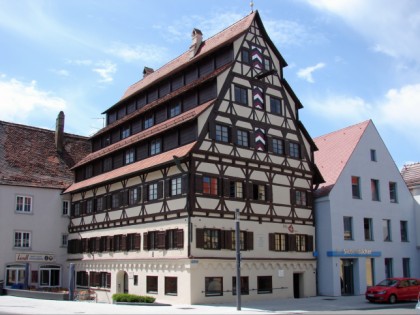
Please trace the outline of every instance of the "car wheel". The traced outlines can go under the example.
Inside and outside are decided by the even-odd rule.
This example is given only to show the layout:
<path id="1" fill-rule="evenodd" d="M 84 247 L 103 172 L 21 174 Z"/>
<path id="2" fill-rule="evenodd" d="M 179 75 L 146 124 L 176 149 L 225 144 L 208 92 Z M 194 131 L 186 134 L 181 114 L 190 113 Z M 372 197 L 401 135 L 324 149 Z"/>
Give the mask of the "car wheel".
<path id="1" fill-rule="evenodd" d="M 389 303 L 392 304 L 396 303 L 397 299 L 396 295 L 392 294 L 389 298 Z"/>

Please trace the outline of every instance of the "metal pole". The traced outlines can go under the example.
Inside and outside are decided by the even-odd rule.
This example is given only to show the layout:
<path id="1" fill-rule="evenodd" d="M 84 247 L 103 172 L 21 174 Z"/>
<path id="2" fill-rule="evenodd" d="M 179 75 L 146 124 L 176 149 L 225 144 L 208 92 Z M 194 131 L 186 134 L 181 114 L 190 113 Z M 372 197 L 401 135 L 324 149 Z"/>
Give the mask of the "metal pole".
<path id="1" fill-rule="evenodd" d="M 241 310 L 241 281 L 240 262 L 241 258 L 240 253 L 240 216 L 239 209 L 236 209 L 235 214 L 235 238 L 236 260 L 236 294 L 237 310 Z"/>
<path id="2" fill-rule="evenodd" d="M 75 265 L 74 263 L 70 263 L 69 266 L 69 299 L 71 302 L 74 298 L 75 284 Z"/>

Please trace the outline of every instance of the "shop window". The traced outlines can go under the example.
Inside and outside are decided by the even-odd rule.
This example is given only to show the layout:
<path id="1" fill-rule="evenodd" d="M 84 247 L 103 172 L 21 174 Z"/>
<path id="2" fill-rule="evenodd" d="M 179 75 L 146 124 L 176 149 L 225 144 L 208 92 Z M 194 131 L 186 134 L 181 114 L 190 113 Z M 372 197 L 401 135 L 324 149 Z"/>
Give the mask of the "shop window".
<path id="1" fill-rule="evenodd" d="M 148 293 L 152 293 L 157 294 L 158 292 L 158 277 L 156 276 L 147 276 L 146 279 L 146 292 Z"/>
<path id="2" fill-rule="evenodd" d="M 241 281 L 240 285 L 241 291 L 241 295 L 249 295 L 249 277 L 244 276 L 246 277 L 241 277 Z M 236 277 L 232 277 L 232 294 L 235 295 L 236 295 Z"/>
<path id="3" fill-rule="evenodd" d="M 205 296 L 222 296 L 223 294 L 223 278 L 221 277 L 205 277 Z"/>
<path id="4" fill-rule="evenodd" d="M 260 294 L 265 294 L 272 293 L 273 288 L 272 287 L 272 277 L 270 276 L 258 276 L 257 279 L 257 293 Z"/>
<path id="5" fill-rule="evenodd" d="M 177 277 L 165 277 L 165 295 L 174 295 L 176 296 L 178 291 L 177 286 Z"/>

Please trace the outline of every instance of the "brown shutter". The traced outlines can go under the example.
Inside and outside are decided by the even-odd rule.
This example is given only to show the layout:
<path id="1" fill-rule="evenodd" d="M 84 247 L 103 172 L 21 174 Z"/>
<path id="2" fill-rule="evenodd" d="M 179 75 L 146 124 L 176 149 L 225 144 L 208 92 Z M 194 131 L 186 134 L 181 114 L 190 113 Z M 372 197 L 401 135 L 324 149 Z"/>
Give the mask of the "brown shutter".
<path id="1" fill-rule="evenodd" d="M 266 201 L 272 201 L 272 185 L 265 185 Z"/>
<path id="2" fill-rule="evenodd" d="M 163 181 L 159 181 L 157 184 L 157 199 L 162 199 L 163 197 Z"/>
<path id="3" fill-rule="evenodd" d="M 120 247 L 122 251 L 127 251 L 127 235 L 122 235 L 121 238 L 121 247 Z"/>
<path id="4" fill-rule="evenodd" d="M 182 176 L 181 185 L 181 192 L 182 194 L 186 194 L 188 187 L 187 189 L 188 179 L 188 175 L 184 175 Z"/>
<path id="5" fill-rule="evenodd" d="M 274 251 L 275 249 L 275 234 L 273 233 L 269 233 L 269 250 Z"/>
<path id="6" fill-rule="evenodd" d="M 209 137 L 210 139 L 215 140 L 216 138 L 216 129 L 215 124 L 213 119 L 210 119 L 208 124 L 209 132 Z"/>
<path id="7" fill-rule="evenodd" d="M 95 250 L 96 252 L 100 252 L 100 237 L 96 237 L 95 242 Z"/>
<path id="8" fill-rule="evenodd" d="M 145 184 L 142 188 L 143 190 L 143 202 L 149 201 L 148 200 L 148 185 Z"/>
<path id="9" fill-rule="evenodd" d="M 273 137 L 271 136 L 267 136 L 267 141 L 266 139 L 267 143 L 268 151 L 271 152 L 273 152 Z"/>
<path id="10" fill-rule="evenodd" d="M 139 185 L 139 187 L 137 187 L 137 198 L 136 203 L 139 203 L 140 202 L 142 198 L 141 197 L 142 189 Z"/>
<path id="11" fill-rule="evenodd" d="M 94 278 L 94 286 L 99 287 L 101 286 L 101 273 L 97 272 L 96 271 Z"/>
<path id="12" fill-rule="evenodd" d="M 149 233 L 145 232 L 143 234 L 143 250 L 148 250 L 148 234 Z"/>
<path id="13" fill-rule="evenodd" d="M 228 231 L 221 231 L 221 239 L 223 240 L 221 246 L 222 249 L 227 249 L 231 250 L 233 249 L 232 234 L 233 233 L 235 233 L 235 231 L 230 230 Z"/>
<path id="14" fill-rule="evenodd" d="M 89 274 L 89 282 L 90 286 L 96 286 L 95 282 L 95 278 L 96 272 L 91 271 Z"/>
<path id="15" fill-rule="evenodd" d="M 222 180 L 223 184 L 223 195 L 227 197 L 230 197 L 230 181 L 228 179 L 224 179 Z"/>
<path id="16" fill-rule="evenodd" d="M 201 193 L 203 192 L 203 179 L 202 175 L 196 175 L 195 178 L 195 187 L 196 192 Z"/>
<path id="17" fill-rule="evenodd" d="M 314 236 L 310 235 L 305 236 L 307 237 L 306 242 L 306 251 L 311 252 L 312 252 L 314 247 L 313 244 L 313 237 Z"/>
<path id="18" fill-rule="evenodd" d="M 295 189 L 291 188 L 290 191 L 290 195 L 291 205 L 295 205 L 296 203 L 296 194 Z"/>
<path id="19" fill-rule="evenodd" d="M 166 241 L 165 243 L 166 235 L 166 231 L 158 231 L 157 234 L 157 249 L 165 249 L 165 247 Z"/>
<path id="20" fill-rule="evenodd" d="M 111 288 L 111 273 L 107 273 L 106 276 L 107 285 L 106 286 L 107 288 Z"/>
<path id="21" fill-rule="evenodd" d="M 252 150 L 255 150 L 255 132 L 249 132 L 249 145 Z"/>
<path id="22" fill-rule="evenodd" d="M 113 251 L 113 245 L 112 247 L 113 243 L 112 245 L 113 238 L 112 236 L 108 236 L 107 238 L 106 247 L 106 251 L 111 252 L 109 251 Z"/>
<path id="23" fill-rule="evenodd" d="M 250 199 L 254 199 L 254 186 L 250 181 L 247 185 L 247 198 Z"/>
<path id="24" fill-rule="evenodd" d="M 290 142 L 288 141 L 284 141 L 284 146 L 285 144 L 284 149 L 285 155 L 289 156 L 290 152 Z"/>
<path id="25" fill-rule="evenodd" d="M 253 244 L 254 246 L 253 232 L 246 232 L 246 250 L 253 250 L 254 248 Z"/>
<path id="26" fill-rule="evenodd" d="M 219 235 L 217 248 L 220 249 L 226 249 L 226 233 L 231 231 L 226 231 L 218 229 L 218 235 Z"/>
<path id="27" fill-rule="evenodd" d="M 313 205 L 313 192 L 311 191 L 307 191 L 306 195 L 307 197 L 307 205 L 308 207 L 312 207 Z"/>
<path id="28" fill-rule="evenodd" d="M 204 229 L 201 229 L 197 228 L 196 231 L 196 248 L 204 248 Z"/>
<path id="29" fill-rule="evenodd" d="M 184 231 L 183 229 L 180 229 L 176 230 L 176 244 L 175 244 L 177 248 L 184 248 Z"/>
<path id="30" fill-rule="evenodd" d="M 166 199 L 168 197 L 171 196 L 171 192 L 170 194 L 171 188 L 171 179 L 166 179 L 164 182 L 165 186 L 164 184 L 164 195 Z"/>
<path id="31" fill-rule="evenodd" d="M 296 251 L 296 235 L 293 235 L 289 234 L 288 237 L 288 245 L 289 243 L 288 251 Z"/>
<path id="32" fill-rule="evenodd" d="M 141 235 L 139 233 L 135 233 L 137 234 L 134 234 L 134 250 L 140 250 L 141 244 L 140 246 L 141 242 Z"/>

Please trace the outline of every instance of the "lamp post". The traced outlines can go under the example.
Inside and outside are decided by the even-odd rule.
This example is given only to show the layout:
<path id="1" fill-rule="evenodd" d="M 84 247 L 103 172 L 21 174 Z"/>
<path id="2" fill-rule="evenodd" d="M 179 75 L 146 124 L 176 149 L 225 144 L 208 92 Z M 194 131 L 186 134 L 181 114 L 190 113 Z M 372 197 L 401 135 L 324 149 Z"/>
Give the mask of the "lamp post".
<path id="1" fill-rule="evenodd" d="M 240 214 L 239 209 L 236 209 L 235 214 L 235 238 L 236 260 L 236 298 L 237 310 L 241 310 L 241 280 L 240 263 L 241 259 L 240 252 Z"/>

